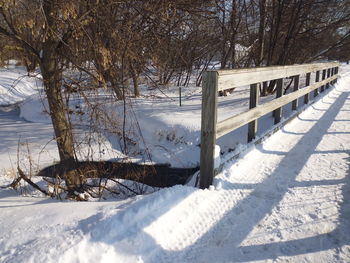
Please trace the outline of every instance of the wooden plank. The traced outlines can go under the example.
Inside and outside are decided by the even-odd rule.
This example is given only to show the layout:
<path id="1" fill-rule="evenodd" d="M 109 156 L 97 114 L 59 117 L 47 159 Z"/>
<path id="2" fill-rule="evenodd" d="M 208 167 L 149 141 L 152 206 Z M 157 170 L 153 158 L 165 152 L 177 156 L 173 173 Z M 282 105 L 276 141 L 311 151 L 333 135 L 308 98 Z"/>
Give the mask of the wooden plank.
<path id="1" fill-rule="evenodd" d="M 327 69 L 327 77 L 328 79 L 331 75 L 331 70 L 329 69 Z M 330 86 L 329 81 L 326 85 L 326 89 L 329 89 Z"/>
<path id="2" fill-rule="evenodd" d="M 319 82 L 320 78 L 320 71 L 316 71 L 315 82 L 315 83 Z M 318 88 L 314 90 L 314 97 L 317 97 L 318 95 Z"/>
<path id="3" fill-rule="evenodd" d="M 263 88 L 263 92 L 265 92 L 264 95 L 265 97 L 266 95 L 266 91 L 268 86 L 268 82 L 266 81 L 265 80 L 262 84 Z"/>
<path id="4" fill-rule="evenodd" d="M 338 75 L 338 73 L 339 67 L 336 67 L 335 72 L 336 75 Z M 335 83 L 337 83 L 337 77 L 335 80 Z"/>
<path id="5" fill-rule="evenodd" d="M 333 69 L 332 67 L 331 76 L 332 76 L 336 74 L 335 71 L 336 73 L 336 67 L 334 67 Z M 335 84 L 336 80 L 334 80 L 330 83 L 333 85 Z"/>
<path id="6" fill-rule="evenodd" d="M 330 76 L 331 76 L 335 75 L 333 74 L 334 72 L 334 68 L 330 68 Z M 330 84 L 333 84 L 333 81 L 331 81 Z"/>
<path id="7" fill-rule="evenodd" d="M 202 101 L 201 137 L 200 166 L 200 189 L 208 188 L 212 183 L 214 175 L 214 159 L 216 139 L 217 107 L 218 79 L 218 73 L 214 71 L 208 71 L 203 73 Z"/>
<path id="8" fill-rule="evenodd" d="M 322 73 L 322 80 L 325 80 L 326 78 L 326 70 L 323 70 Z M 323 86 L 325 85 L 321 86 L 320 90 L 321 88 L 321 92 L 322 92 L 325 90 L 325 86 Z"/>
<path id="9" fill-rule="evenodd" d="M 329 69 L 331 70 L 331 76 L 335 75 L 334 74 L 334 68 Z M 330 84 L 333 84 L 333 81 L 331 81 Z"/>
<path id="10" fill-rule="evenodd" d="M 250 98 L 249 109 L 255 108 L 258 104 L 259 95 L 258 88 L 257 84 L 251 84 L 250 87 Z M 257 118 L 256 120 L 254 120 L 248 124 L 248 142 L 251 142 L 254 138 L 255 140 L 257 130 L 258 122 Z"/>
<path id="11" fill-rule="evenodd" d="M 294 78 L 294 82 L 293 91 L 297 91 L 299 88 L 299 75 L 297 75 L 292 78 Z M 295 110 L 297 110 L 298 106 L 298 101 L 297 99 L 293 101 L 292 104 L 292 108 L 293 112 Z"/>
<path id="12" fill-rule="evenodd" d="M 252 121 L 259 118 L 264 115 L 295 100 L 304 95 L 311 92 L 315 89 L 337 78 L 337 74 L 331 77 L 319 82 L 284 96 L 267 103 L 257 106 L 257 107 L 239 114 L 217 123 L 217 131 L 216 138 L 219 138 L 224 135 Z"/>
<path id="13" fill-rule="evenodd" d="M 180 108 L 182 105 L 182 89 L 183 88 L 179 87 L 179 104 Z"/>
<path id="14" fill-rule="evenodd" d="M 278 98 L 282 97 L 283 93 L 283 79 L 278 79 L 277 81 L 276 94 L 276 98 Z M 274 113 L 274 124 L 276 124 L 280 122 L 282 115 L 282 107 L 280 107 L 276 109 Z"/>
<path id="15" fill-rule="evenodd" d="M 310 84 L 311 73 L 307 73 L 306 76 L 306 80 L 305 84 L 307 88 Z M 305 93 L 304 100 L 304 104 L 308 104 L 309 102 L 309 93 L 307 93 L 306 95 Z"/>
<path id="16" fill-rule="evenodd" d="M 340 64 L 333 62 L 331 63 L 325 63 L 305 64 L 301 65 L 281 66 L 264 67 L 254 68 L 237 69 L 231 70 L 218 70 L 219 78 L 218 82 L 219 86 L 219 91 L 235 87 L 243 86 L 261 82 L 268 81 L 272 79 L 279 79 L 302 74 L 306 72 L 314 72 L 332 67 L 336 67 Z"/>

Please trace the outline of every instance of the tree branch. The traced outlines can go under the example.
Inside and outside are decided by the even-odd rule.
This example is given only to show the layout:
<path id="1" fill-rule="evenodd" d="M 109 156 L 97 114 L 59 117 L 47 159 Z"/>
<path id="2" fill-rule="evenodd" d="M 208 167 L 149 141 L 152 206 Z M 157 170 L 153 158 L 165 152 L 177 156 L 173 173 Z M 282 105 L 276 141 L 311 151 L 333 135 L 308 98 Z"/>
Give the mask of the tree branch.
<path id="1" fill-rule="evenodd" d="M 39 59 L 40 59 L 40 56 L 38 51 L 32 46 L 29 43 L 22 39 L 17 35 L 13 33 L 9 32 L 4 28 L 0 26 L 0 35 L 2 35 L 11 39 L 17 43 L 29 52 L 31 53 Z"/>

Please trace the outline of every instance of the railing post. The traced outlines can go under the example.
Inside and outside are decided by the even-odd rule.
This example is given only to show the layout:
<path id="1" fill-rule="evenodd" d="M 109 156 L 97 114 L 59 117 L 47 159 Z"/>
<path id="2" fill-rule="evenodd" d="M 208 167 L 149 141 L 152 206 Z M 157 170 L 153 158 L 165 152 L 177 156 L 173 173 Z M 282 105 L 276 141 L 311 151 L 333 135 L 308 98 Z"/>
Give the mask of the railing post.
<path id="1" fill-rule="evenodd" d="M 181 108 L 182 104 L 182 90 L 180 86 L 179 88 L 179 105 Z"/>
<path id="2" fill-rule="evenodd" d="M 293 77 L 294 79 L 294 84 L 293 91 L 297 91 L 299 88 L 299 75 L 297 75 Z M 292 104 L 292 108 L 293 112 L 295 110 L 297 110 L 298 106 L 298 99 L 297 99 L 293 101 Z"/>
<path id="3" fill-rule="evenodd" d="M 250 87 L 250 98 L 249 109 L 255 108 L 258 104 L 259 97 L 259 93 L 257 84 L 251 84 Z M 248 142 L 251 142 L 254 138 L 255 140 L 256 132 L 257 132 L 258 120 L 256 119 L 248 124 Z"/>
<path id="4" fill-rule="evenodd" d="M 200 172 L 200 188 L 203 189 L 208 188 L 212 183 L 214 175 L 214 159 L 216 139 L 217 110 L 218 84 L 218 73 L 215 71 L 208 71 L 203 73 L 202 98 L 201 131 Z"/>
<path id="5" fill-rule="evenodd" d="M 330 68 L 330 77 L 333 76 L 333 68 Z M 333 83 L 333 81 L 328 82 L 332 85 Z"/>
<path id="6" fill-rule="evenodd" d="M 262 88 L 262 92 L 263 96 L 266 96 L 266 92 L 268 84 L 267 80 L 266 82 L 265 80 L 262 84 L 263 90 Z"/>
<path id="7" fill-rule="evenodd" d="M 333 67 L 332 70 L 331 76 L 334 76 L 336 73 L 336 67 Z M 330 83 L 333 85 L 335 84 L 336 80 L 334 80 Z"/>
<path id="8" fill-rule="evenodd" d="M 306 80 L 305 85 L 306 87 L 310 85 L 310 81 L 311 73 L 307 73 L 306 76 Z M 304 104 L 308 104 L 309 102 L 309 93 L 307 94 L 305 94 L 304 99 Z"/>
<path id="9" fill-rule="evenodd" d="M 331 68 L 327 69 L 327 78 L 329 78 L 331 74 L 331 69 L 329 69 Z M 329 82 L 326 84 L 326 89 L 328 89 L 330 85 Z"/>
<path id="10" fill-rule="evenodd" d="M 319 82 L 320 76 L 320 71 L 316 71 L 316 73 L 315 82 Z M 314 97 L 317 97 L 318 95 L 318 88 L 314 90 Z"/>
<path id="11" fill-rule="evenodd" d="M 326 69 L 322 71 L 322 80 L 325 80 L 326 78 Z M 325 89 L 325 85 L 322 85 L 321 87 L 321 91 L 322 93 Z"/>
<path id="12" fill-rule="evenodd" d="M 335 74 L 338 74 L 339 67 L 336 67 L 335 70 Z M 333 81 L 336 83 L 337 83 L 337 78 Z"/>
<path id="13" fill-rule="evenodd" d="M 276 94 L 276 98 L 278 98 L 282 96 L 283 84 L 283 79 L 278 79 L 277 81 Z M 282 108 L 280 107 L 281 108 L 277 108 L 274 113 L 275 120 L 274 118 L 274 124 L 276 124 L 280 122 L 282 115 Z"/>

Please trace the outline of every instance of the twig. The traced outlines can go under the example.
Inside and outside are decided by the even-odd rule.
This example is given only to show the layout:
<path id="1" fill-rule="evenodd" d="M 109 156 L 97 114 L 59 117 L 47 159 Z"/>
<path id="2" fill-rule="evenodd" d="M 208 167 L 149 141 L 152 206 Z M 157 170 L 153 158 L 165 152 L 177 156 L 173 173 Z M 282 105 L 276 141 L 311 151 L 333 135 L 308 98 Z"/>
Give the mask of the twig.
<path id="1" fill-rule="evenodd" d="M 14 178 L 13 182 L 5 186 L 0 186 L 0 188 L 4 189 L 12 187 L 14 189 L 16 189 L 18 185 L 22 178 L 20 177 L 19 177 L 15 179 Z"/>
<path id="2" fill-rule="evenodd" d="M 139 193 L 138 193 L 127 186 L 116 180 L 110 178 L 108 179 L 124 187 L 128 190 L 132 192 L 137 195 L 139 195 Z"/>
<path id="3" fill-rule="evenodd" d="M 46 191 L 42 189 L 36 184 L 33 182 L 28 178 L 26 176 L 22 170 L 21 170 L 19 166 L 17 168 L 20 178 L 22 178 L 24 180 L 30 185 L 41 192 L 47 196 L 53 197 L 52 194 L 51 194 Z"/>

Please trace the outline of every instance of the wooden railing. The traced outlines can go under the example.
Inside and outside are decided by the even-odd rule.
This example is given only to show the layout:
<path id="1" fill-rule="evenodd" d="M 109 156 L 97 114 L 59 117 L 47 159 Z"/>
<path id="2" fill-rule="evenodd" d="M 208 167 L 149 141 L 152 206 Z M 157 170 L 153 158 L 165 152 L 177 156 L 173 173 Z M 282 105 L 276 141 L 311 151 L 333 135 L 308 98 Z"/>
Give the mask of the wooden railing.
<path id="1" fill-rule="evenodd" d="M 201 140 L 200 167 L 200 188 L 206 188 L 211 185 L 216 172 L 214 165 L 214 159 L 216 139 L 244 125 L 248 124 L 248 142 L 254 141 L 255 137 L 259 118 L 268 113 L 274 111 L 274 121 L 276 125 L 281 121 L 282 111 L 282 106 L 292 102 L 292 110 L 297 110 L 298 106 L 298 98 L 304 96 L 304 104 L 309 103 L 310 92 L 314 92 L 314 96 L 328 88 L 330 83 L 332 84 L 336 82 L 339 64 L 332 61 L 332 63 L 325 63 L 309 64 L 286 66 L 277 66 L 246 69 L 207 71 L 203 74 L 202 103 Z M 218 92 L 236 87 L 250 85 L 250 97 L 249 110 L 243 112 L 227 119 L 217 122 Z M 271 80 L 276 81 L 276 99 L 262 105 L 258 105 L 259 92 L 258 87 L 259 83 L 266 82 Z M 283 96 L 283 78 L 292 77 L 294 80 L 293 92 Z M 299 76 L 306 73 L 306 87 L 299 89 Z M 315 83 L 310 86 L 310 80 L 312 72 L 315 72 Z"/>

